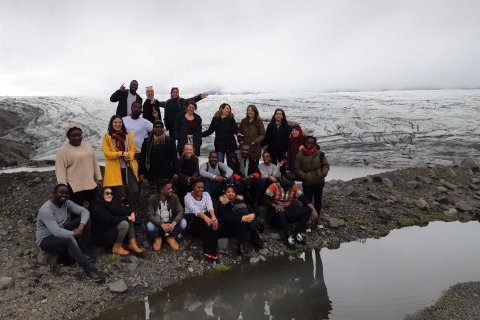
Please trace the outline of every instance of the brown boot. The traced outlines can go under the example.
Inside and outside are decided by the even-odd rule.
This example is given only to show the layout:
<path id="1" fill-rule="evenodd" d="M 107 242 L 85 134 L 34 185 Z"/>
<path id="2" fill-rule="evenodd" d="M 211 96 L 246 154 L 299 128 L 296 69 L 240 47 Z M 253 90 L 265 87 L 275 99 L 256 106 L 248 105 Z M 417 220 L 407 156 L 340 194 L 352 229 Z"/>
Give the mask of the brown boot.
<path id="1" fill-rule="evenodd" d="M 169 235 L 166 239 L 167 242 L 175 252 L 176 251 L 179 249 L 179 245 L 175 239 L 174 237 L 170 236 Z"/>
<path id="2" fill-rule="evenodd" d="M 143 250 L 138 246 L 135 238 L 131 238 L 130 240 L 129 238 L 129 249 L 134 252 L 138 254 L 144 253 L 143 252 Z"/>
<path id="3" fill-rule="evenodd" d="M 153 248 L 154 251 L 159 251 L 161 247 L 162 242 L 162 238 L 160 237 L 154 239 Z"/>
<path id="4" fill-rule="evenodd" d="M 113 254 L 124 255 L 128 255 L 129 253 L 129 251 L 124 249 L 122 243 L 115 243 L 112 249 Z"/>

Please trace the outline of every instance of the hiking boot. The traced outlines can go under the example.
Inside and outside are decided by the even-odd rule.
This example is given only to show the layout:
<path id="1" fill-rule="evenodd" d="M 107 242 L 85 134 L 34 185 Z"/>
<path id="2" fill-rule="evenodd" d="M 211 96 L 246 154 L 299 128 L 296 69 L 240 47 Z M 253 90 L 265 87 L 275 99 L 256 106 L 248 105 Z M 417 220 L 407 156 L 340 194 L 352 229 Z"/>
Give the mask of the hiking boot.
<path id="1" fill-rule="evenodd" d="M 112 252 L 113 254 L 117 254 L 123 256 L 130 254 L 129 253 L 129 251 L 124 249 L 123 246 L 124 245 L 120 242 L 121 243 L 114 243 L 114 246 L 112 248 Z"/>
<path id="2" fill-rule="evenodd" d="M 153 248 L 154 251 L 159 251 L 161 249 L 162 239 L 161 237 L 154 239 Z"/>
<path id="3" fill-rule="evenodd" d="M 103 273 L 96 270 L 92 271 L 85 271 L 84 274 L 85 278 L 96 283 L 104 283 L 105 281 L 106 276 Z"/>
<path id="4" fill-rule="evenodd" d="M 253 237 L 252 241 L 255 248 L 260 249 L 264 247 L 264 243 L 263 240 L 259 234 L 258 233 Z"/>
<path id="5" fill-rule="evenodd" d="M 174 237 L 170 236 L 169 235 L 166 239 L 167 242 L 174 251 L 177 251 L 179 249 L 179 245 L 175 239 Z"/>
<path id="6" fill-rule="evenodd" d="M 138 254 L 144 253 L 143 252 L 143 251 L 138 245 L 135 238 L 131 238 L 130 240 L 129 238 L 129 246 L 128 248 L 132 251 Z"/>
<path id="7" fill-rule="evenodd" d="M 242 243 L 238 245 L 238 254 L 243 257 L 248 256 L 248 251 L 246 247 L 246 246 Z"/>
<path id="8" fill-rule="evenodd" d="M 296 249 L 296 247 L 294 238 L 293 234 L 289 236 L 286 241 L 286 245 L 288 249 Z"/>
<path id="9" fill-rule="evenodd" d="M 294 241 L 299 244 L 304 245 L 306 244 L 306 240 L 305 239 L 301 234 L 302 233 L 297 233 L 294 238 Z"/>

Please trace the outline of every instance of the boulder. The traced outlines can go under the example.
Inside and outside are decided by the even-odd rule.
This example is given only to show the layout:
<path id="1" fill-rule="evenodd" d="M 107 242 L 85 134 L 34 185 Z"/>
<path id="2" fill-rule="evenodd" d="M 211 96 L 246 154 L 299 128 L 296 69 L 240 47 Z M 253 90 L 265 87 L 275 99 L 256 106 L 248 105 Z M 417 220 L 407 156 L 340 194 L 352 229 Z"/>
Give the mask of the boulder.
<path id="1" fill-rule="evenodd" d="M 327 222 L 328 223 L 328 227 L 333 229 L 337 229 L 345 225 L 345 221 L 342 219 L 341 219 L 330 217 Z"/>
<path id="2" fill-rule="evenodd" d="M 360 193 L 358 191 L 354 189 L 355 190 L 351 190 L 346 194 L 350 197 L 360 197 Z"/>
<path id="3" fill-rule="evenodd" d="M 448 217 L 456 217 L 457 215 L 457 210 L 454 208 L 450 208 L 442 213 L 444 214 L 444 215 Z"/>
<path id="4" fill-rule="evenodd" d="M 377 176 L 373 176 L 372 178 L 374 182 L 383 182 L 383 180 L 382 176 L 376 175 Z"/>
<path id="5" fill-rule="evenodd" d="M 382 181 L 383 184 L 390 188 L 393 188 L 394 185 L 392 181 L 388 178 L 383 178 Z"/>
<path id="6" fill-rule="evenodd" d="M 14 286 L 15 282 L 13 277 L 3 276 L 0 279 L 0 289 L 5 289 L 10 288 Z"/>
<path id="7" fill-rule="evenodd" d="M 472 178 L 471 181 L 472 184 L 479 184 L 480 182 L 480 178 Z"/>
<path id="8" fill-rule="evenodd" d="M 113 293 L 125 293 L 128 289 L 128 288 L 124 280 L 123 279 L 119 279 L 121 280 L 118 280 L 109 284 L 109 290 Z"/>
<path id="9" fill-rule="evenodd" d="M 472 204 L 468 202 L 464 201 L 459 201 L 456 205 L 455 207 L 460 211 L 465 212 L 473 211 L 475 208 L 476 207 Z"/>
<path id="10" fill-rule="evenodd" d="M 448 189 L 453 190 L 457 189 L 457 186 L 456 185 L 449 182 L 443 179 L 441 179 L 440 182 L 440 184 Z"/>
<path id="11" fill-rule="evenodd" d="M 189 256 L 189 259 L 188 257 L 187 262 L 191 262 L 190 263 L 194 261 L 194 260 L 193 256 Z"/>
<path id="12" fill-rule="evenodd" d="M 361 178 L 360 182 L 365 183 L 369 183 L 373 182 L 373 181 L 372 177 L 369 176 Z"/>
<path id="13" fill-rule="evenodd" d="M 40 249 L 40 250 L 37 256 L 37 262 L 41 265 L 53 265 L 57 263 L 59 256 L 60 255 L 56 254 L 48 253 Z"/>
<path id="14" fill-rule="evenodd" d="M 462 161 L 460 165 L 460 168 L 465 169 L 469 169 L 475 172 L 479 171 L 480 170 L 480 166 L 478 162 L 473 159 L 469 158 L 467 158 Z"/>
<path id="15" fill-rule="evenodd" d="M 418 199 L 414 202 L 417 207 L 423 210 L 428 210 L 429 208 L 429 206 L 427 202 L 422 198 Z"/>
<path id="16" fill-rule="evenodd" d="M 430 184 L 432 183 L 432 179 L 427 177 L 421 176 L 416 176 L 415 178 L 416 180 L 425 184 Z"/>
<path id="17" fill-rule="evenodd" d="M 373 193 L 370 193 L 366 196 L 370 199 L 377 200 L 381 200 L 381 197 Z"/>
<path id="18" fill-rule="evenodd" d="M 444 193 L 448 191 L 448 189 L 444 187 L 440 186 L 438 188 L 437 186 L 437 191 L 441 193 Z"/>
<path id="19" fill-rule="evenodd" d="M 419 182 L 418 181 L 410 180 L 412 181 L 407 181 L 407 186 L 412 189 L 419 189 L 421 187 Z"/>

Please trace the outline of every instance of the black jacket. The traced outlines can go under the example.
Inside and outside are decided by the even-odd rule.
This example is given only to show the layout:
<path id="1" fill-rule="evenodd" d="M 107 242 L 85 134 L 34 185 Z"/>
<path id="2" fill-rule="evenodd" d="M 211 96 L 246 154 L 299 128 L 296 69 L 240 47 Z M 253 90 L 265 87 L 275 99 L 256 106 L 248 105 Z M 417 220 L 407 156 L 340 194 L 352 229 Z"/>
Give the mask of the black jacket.
<path id="1" fill-rule="evenodd" d="M 117 227 L 118 223 L 124 220 L 128 221 L 128 217 L 131 212 L 121 207 L 115 207 L 110 203 L 106 203 L 103 199 L 96 202 L 91 209 L 92 229 L 92 236 L 94 244 L 101 246 L 112 246 L 115 242 L 118 234 Z"/>
<path id="2" fill-rule="evenodd" d="M 230 117 L 213 117 L 210 126 L 206 131 L 202 132 L 202 137 L 210 136 L 215 131 L 215 138 L 214 143 L 215 147 L 215 151 L 219 152 L 233 152 L 237 150 L 237 145 L 235 136 L 238 132 L 238 127 L 236 122 L 234 118 Z"/>
<path id="3" fill-rule="evenodd" d="M 180 155 L 183 151 L 184 146 L 188 141 L 188 136 L 186 127 L 184 123 L 185 118 L 184 116 L 186 112 L 183 112 L 178 114 L 175 124 L 174 129 L 174 136 L 177 141 L 177 150 Z M 202 142 L 202 118 L 198 114 L 194 113 L 194 119 L 195 123 L 193 136 L 193 140 L 195 155 L 198 156 L 200 155 L 200 149 Z"/>
<path id="4" fill-rule="evenodd" d="M 160 106 L 165 108 L 164 120 L 166 129 L 170 131 L 174 130 L 177 117 L 181 113 L 186 111 L 185 106 L 186 102 L 192 100 L 197 102 L 203 99 L 200 94 L 190 98 L 186 99 L 182 98 L 176 99 L 175 100 L 171 99 L 167 100 L 164 105 L 160 104 Z"/>
<path id="5" fill-rule="evenodd" d="M 283 158 L 288 150 L 289 141 L 290 139 L 291 127 L 287 124 L 282 124 L 278 127 L 273 123 L 269 123 L 266 130 L 266 134 L 265 138 L 262 142 L 262 147 L 268 145 L 268 150 L 279 155 Z"/>
<path id="6" fill-rule="evenodd" d="M 127 116 L 127 113 L 128 107 L 132 107 L 127 105 L 128 89 L 127 89 L 123 91 L 117 90 L 111 95 L 110 100 L 112 102 L 118 102 L 117 108 L 116 111 L 116 115 L 123 117 Z M 136 93 L 136 102 L 142 103 L 143 99 Z"/>
<path id="7" fill-rule="evenodd" d="M 245 173 L 241 171 L 241 167 L 239 162 L 243 159 L 240 157 L 235 153 L 233 155 L 229 157 L 227 162 L 229 167 L 232 168 L 233 172 L 233 176 L 234 180 L 238 180 L 244 178 L 246 178 Z M 258 167 L 258 162 L 253 157 L 249 157 L 248 168 L 247 172 L 249 176 L 253 176 L 255 180 L 260 178 L 260 171 Z"/>
<path id="8" fill-rule="evenodd" d="M 160 179 L 171 179 L 174 173 L 176 172 L 177 160 L 175 145 L 174 141 L 168 136 L 165 137 L 165 144 L 154 144 L 152 134 L 145 138 L 142 145 L 140 158 L 138 162 L 139 166 L 139 175 L 144 175 L 149 181 L 154 182 Z"/>
<path id="9" fill-rule="evenodd" d="M 144 103 L 143 104 L 143 118 L 147 119 L 148 120 L 152 123 L 155 121 L 154 117 L 152 115 L 153 107 L 156 108 L 155 109 L 158 113 L 158 120 L 162 120 L 161 112 L 160 111 L 160 107 L 164 108 L 165 104 L 164 102 L 161 102 L 155 99 L 155 104 L 153 105 L 152 104 L 150 99 L 146 99 Z"/>

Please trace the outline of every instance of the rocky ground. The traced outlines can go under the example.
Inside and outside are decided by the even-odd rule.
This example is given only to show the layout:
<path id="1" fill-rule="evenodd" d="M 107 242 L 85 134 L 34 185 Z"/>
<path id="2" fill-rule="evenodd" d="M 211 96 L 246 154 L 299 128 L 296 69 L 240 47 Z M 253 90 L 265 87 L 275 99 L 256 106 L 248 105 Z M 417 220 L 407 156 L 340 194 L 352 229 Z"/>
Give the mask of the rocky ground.
<path id="1" fill-rule="evenodd" d="M 0 244 L 0 288 L 0 319 L 84 319 L 151 294 L 181 279 L 200 275 L 206 272 L 215 272 L 215 266 L 202 260 L 200 256 L 200 241 L 186 237 L 177 253 L 165 247 L 158 253 L 148 248 L 143 256 L 118 259 L 107 251 L 96 251 L 97 267 L 109 275 L 106 285 L 97 285 L 83 280 L 78 266 L 42 265 L 38 263 L 38 250 L 34 242 L 35 220 L 38 208 L 48 198 L 55 183 L 54 172 L 22 172 L 9 174 L 0 174 Z M 347 181 L 329 181 L 324 192 L 323 228 L 310 233 L 308 246 L 334 248 L 345 242 L 387 235 L 392 229 L 427 223 L 434 220 L 465 220 L 478 219 L 480 212 L 480 167 L 474 160 L 466 159 L 459 165 L 450 167 L 440 166 L 404 169 Z M 289 252 L 274 229 L 267 228 L 265 232 L 266 248 L 257 252 L 251 249 L 251 259 L 243 260 L 234 254 L 233 246 L 234 240 L 221 239 L 221 264 L 253 263 Z M 480 310 L 472 311 L 467 304 L 448 304 L 454 311 L 466 316 L 474 311 L 473 319 L 480 317 Z M 139 239 L 145 246 L 145 229 L 139 229 Z M 112 291 L 122 291 L 122 280 L 128 289 L 122 295 Z M 144 204 L 147 195 L 143 193 L 142 198 Z M 453 287 L 454 298 L 458 289 Z"/>

